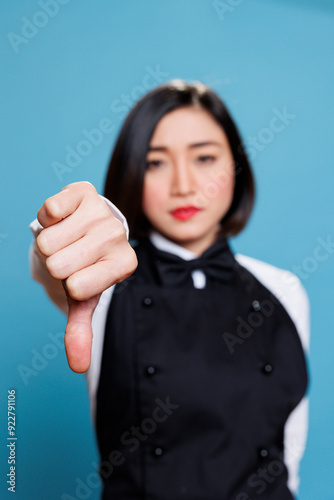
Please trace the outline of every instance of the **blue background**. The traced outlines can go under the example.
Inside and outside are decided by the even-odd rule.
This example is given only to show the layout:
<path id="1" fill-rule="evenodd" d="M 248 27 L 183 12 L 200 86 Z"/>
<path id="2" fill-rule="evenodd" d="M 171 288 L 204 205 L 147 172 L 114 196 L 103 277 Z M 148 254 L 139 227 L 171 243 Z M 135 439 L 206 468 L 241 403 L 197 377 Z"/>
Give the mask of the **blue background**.
<path id="1" fill-rule="evenodd" d="M 302 268 L 302 281 L 310 297 L 312 313 L 310 428 L 306 453 L 302 463 L 300 500 L 334 500 L 334 402 L 334 381 L 332 364 L 334 311 L 332 287 L 334 272 L 333 249 L 322 262 L 314 258 L 318 238 L 334 238 L 333 219 L 334 206 L 333 195 L 334 68 L 332 61 L 334 46 L 334 3 L 317 0 L 227 0 L 219 15 L 212 0 L 152 0 L 92 1 L 64 0 L 52 17 L 44 13 L 38 1 L 20 0 L 12 2 L 0 2 L 1 80 L 1 155 L 2 159 L 0 248 L 1 262 L 1 333 L 0 498 L 10 498 L 6 483 L 7 466 L 7 389 L 17 390 L 17 500 L 60 499 L 65 493 L 75 499 L 76 477 L 92 485 L 83 498 L 98 499 L 98 488 L 92 483 L 97 455 L 94 435 L 91 426 L 84 376 L 74 374 L 68 368 L 64 351 L 48 335 L 64 331 L 65 319 L 48 300 L 41 287 L 30 279 L 27 252 L 32 237 L 28 225 L 45 199 L 73 181 L 89 180 L 101 191 L 110 152 L 125 113 L 119 105 L 123 95 L 129 95 L 132 101 L 138 97 L 145 83 L 157 84 L 175 77 L 202 81 L 212 86 L 226 102 L 238 124 L 246 144 L 256 137 L 262 150 L 256 150 L 252 160 L 258 187 L 257 203 L 249 227 L 231 243 L 235 250 L 290 270 Z M 103 118 L 110 118 L 114 129 L 75 166 L 57 177 L 53 162 L 65 163 L 66 147 L 75 148 L 84 137 L 81 130 L 93 130 Z M 293 117 L 280 133 L 271 134 L 262 130 L 269 127 L 275 108 L 281 111 L 285 108 Z M 22 377 L 19 366 L 33 369 L 32 359 L 36 352 L 49 355 L 33 374 Z M 44 26 L 29 32 L 25 43 L 14 35 L 21 35 L 28 21 Z M 152 70 L 164 73 L 154 79 L 145 76 Z"/>

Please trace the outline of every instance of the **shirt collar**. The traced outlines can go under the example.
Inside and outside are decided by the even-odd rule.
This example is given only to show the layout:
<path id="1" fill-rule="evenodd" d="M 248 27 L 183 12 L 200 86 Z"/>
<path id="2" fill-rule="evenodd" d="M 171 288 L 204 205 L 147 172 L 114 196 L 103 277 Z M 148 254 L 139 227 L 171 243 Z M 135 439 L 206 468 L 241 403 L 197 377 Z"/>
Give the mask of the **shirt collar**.
<path id="1" fill-rule="evenodd" d="M 175 255 L 185 260 L 191 260 L 197 257 L 196 254 L 187 249 L 169 240 L 156 231 L 152 231 L 149 236 L 151 243 L 158 249 Z"/>

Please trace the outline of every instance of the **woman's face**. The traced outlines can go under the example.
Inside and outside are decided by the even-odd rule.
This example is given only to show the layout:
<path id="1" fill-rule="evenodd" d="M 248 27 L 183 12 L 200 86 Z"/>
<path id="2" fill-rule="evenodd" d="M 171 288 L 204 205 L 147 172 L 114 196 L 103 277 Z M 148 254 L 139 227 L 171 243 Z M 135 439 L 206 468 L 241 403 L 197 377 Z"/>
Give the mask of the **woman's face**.
<path id="1" fill-rule="evenodd" d="M 144 180 L 143 199 L 143 212 L 156 230 L 171 240 L 199 255 L 205 251 L 216 239 L 220 222 L 228 210 L 232 202 L 234 189 L 234 165 L 233 156 L 226 136 L 223 130 L 207 111 L 199 107 L 184 107 L 171 112 L 164 116 L 157 125 L 151 140 L 147 156 L 147 169 Z"/>

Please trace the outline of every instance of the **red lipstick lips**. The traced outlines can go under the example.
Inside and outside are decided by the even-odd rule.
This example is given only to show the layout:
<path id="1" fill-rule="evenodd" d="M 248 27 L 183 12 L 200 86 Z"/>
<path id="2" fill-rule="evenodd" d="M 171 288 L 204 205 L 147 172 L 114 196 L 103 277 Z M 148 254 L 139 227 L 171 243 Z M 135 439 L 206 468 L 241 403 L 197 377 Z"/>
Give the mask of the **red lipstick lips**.
<path id="1" fill-rule="evenodd" d="M 196 215 L 197 213 L 201 211 L 202 210 L 198 208 L 193 206 L 183 206 L 185 207 L 180 207 L 172 211 L 171 214 L 174 218 L 184 221 L 189 219 Z"/>

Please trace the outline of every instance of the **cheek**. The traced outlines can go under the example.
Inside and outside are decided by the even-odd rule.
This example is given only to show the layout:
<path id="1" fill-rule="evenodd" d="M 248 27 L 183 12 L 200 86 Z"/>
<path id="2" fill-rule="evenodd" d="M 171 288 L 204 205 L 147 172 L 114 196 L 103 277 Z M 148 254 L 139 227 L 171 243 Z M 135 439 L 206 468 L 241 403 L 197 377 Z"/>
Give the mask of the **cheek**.
<path id="1" fill-rule="evenodd" d="M 231 204 L 233 198 L 235 181 L 234 172 L 233 168 L 221 168 L 211 173 L 210 178 L 205 181 L 203 178 L 202 187 L 202 192 L 208 199 L 215 200 L 220 203 L 224 202 L 224 206 Z"/>
<path id="2" fill-rule="evenodd" d="M 221 192 L 221 196 L 225 197 L 229 202 L 230 204 L 232 201 L 234 192 L 235 180 L 234 171 L 230 170 L 228 171 L 224 171 L 219 178 Z"/>
<path id="3" fill-rule="evenodd" d="M 146 216 L 150 215 L 161 206 L 163 199 L 163 193 L 162 186 L 158 183 L 154 181 L 154 179 L 149 178 L 145 178 L 144 182 L 143 193 L 143 211 Z"/>

